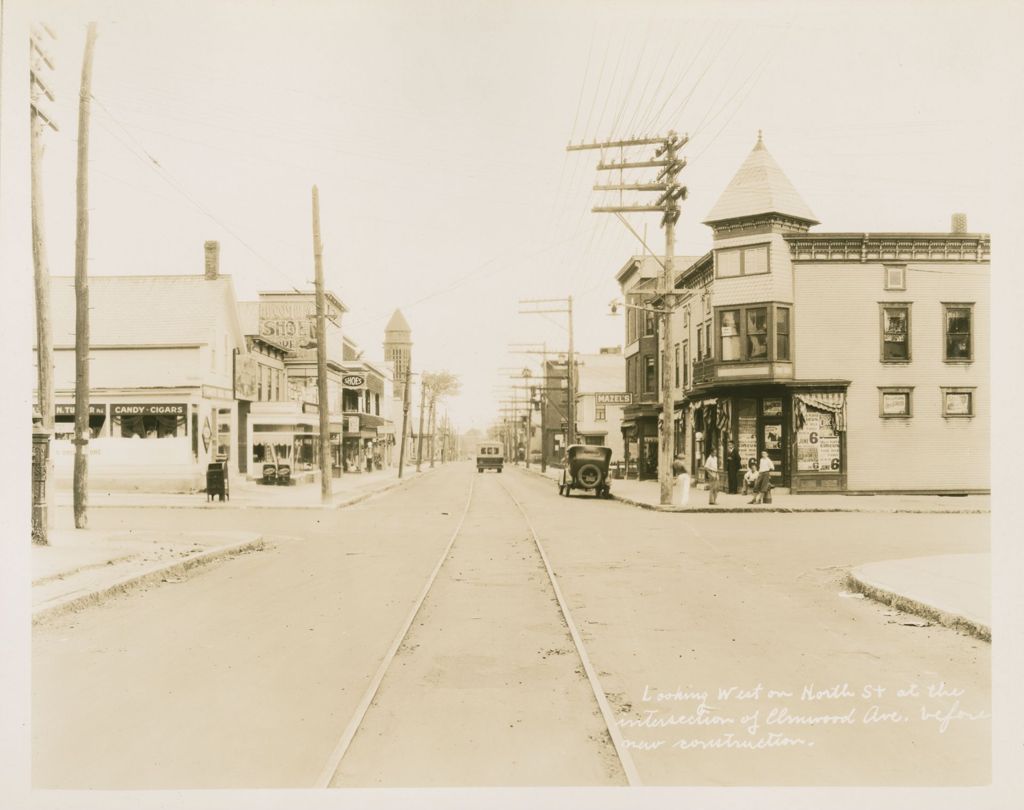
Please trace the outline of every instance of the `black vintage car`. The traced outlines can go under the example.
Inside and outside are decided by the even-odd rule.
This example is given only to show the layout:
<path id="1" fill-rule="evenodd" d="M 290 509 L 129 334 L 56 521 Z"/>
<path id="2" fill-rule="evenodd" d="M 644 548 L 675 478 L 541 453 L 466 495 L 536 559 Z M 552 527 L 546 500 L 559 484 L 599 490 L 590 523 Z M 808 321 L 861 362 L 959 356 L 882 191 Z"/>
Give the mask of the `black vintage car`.
<path id="1" fill-rule="evenodd" d="M 596 497 L 610 497 L 610 479 L 609 470 L 612 451 L 607 447 L 587 445 L 572 445 L 567 448 L 565 462 L 559 487 L 559 494 L 567 497 L 572 489 L 577 489 L 593 491 Z"/>

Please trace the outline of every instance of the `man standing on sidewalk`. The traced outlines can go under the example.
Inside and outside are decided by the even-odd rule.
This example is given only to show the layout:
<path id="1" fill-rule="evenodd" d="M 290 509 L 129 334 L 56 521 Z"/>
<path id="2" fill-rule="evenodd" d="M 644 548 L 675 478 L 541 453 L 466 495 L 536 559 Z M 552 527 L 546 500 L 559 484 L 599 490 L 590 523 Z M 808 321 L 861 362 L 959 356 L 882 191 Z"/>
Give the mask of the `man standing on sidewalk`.
<path id="1" fill-rule="evenodd" d="M 708 455 L 704 466 L 709 492 L 709 505 L 716 505 L 717 496 L 719 488 L 719 472 L 717 456 L 713 452 Z"/>
<path id="2" fill-rule="evenodd" d="M 728 493 L 732 494 L 736 494 L 738 490 L 738 484 L 742 462 L 739 452 L 734 443 L 735 442 L 729 441 L 725 458 L 725 466 L 727 479 Z"/>

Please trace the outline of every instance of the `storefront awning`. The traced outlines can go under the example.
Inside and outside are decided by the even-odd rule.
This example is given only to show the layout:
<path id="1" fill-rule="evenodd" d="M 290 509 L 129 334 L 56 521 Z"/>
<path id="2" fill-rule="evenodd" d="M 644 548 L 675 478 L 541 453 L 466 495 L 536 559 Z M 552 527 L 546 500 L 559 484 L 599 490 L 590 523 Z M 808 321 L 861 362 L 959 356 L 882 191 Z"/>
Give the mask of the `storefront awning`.
<path id="1" fill-rule="evenodd" d="M 803 424 L 804 418 L 804 409 L 807 407 L 832 413 L 835 418 L 835 428 L 837 432 L 844 432 L 846 428 L 846 394 L 842 392 L 802 392 L 793 394 L 797 407 L 798 424 Z"/>

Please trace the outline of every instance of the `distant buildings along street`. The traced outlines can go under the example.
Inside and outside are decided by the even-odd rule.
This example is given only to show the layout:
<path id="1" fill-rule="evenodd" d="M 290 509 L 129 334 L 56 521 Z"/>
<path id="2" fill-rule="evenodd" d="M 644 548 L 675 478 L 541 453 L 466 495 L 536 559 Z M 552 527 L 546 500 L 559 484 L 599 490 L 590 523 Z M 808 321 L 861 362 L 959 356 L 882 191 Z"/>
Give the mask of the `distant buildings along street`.
<path id="1" fill-rule="evenodd" d="M 202 275 L 90 276 L 91 378 L 89 427 L 90 486 L 124 490 L 193 491 L 204 488 L 207 464 L 226 460 L 230 473 L 261 479 L 265 465 L 287 466 L 295 483 L 310 483 L 318 476 L 318 402 L 316 380 L 315 296 L 313 292 L 265 292 L 254 302 L 237 302 L 231 278 L 219 273 L 219 244 L 207 241 Z M 395 421 L 401 419 L 401 393 L 395 390 L 395 358 L 371 360 L 342 332 L 342 318 L 347 309 L 336 295 L 327 293 L 328 390 L 333 474 L 370 470 L 397 463 Z M 73 277 L 51 279 L 55 382 L 55 475 L 61 485 L 70 481 L 73 456 L 75 304 Z M 402 324 L 405 369 L 412 344 L 408 325 L 397 311 Z"/>

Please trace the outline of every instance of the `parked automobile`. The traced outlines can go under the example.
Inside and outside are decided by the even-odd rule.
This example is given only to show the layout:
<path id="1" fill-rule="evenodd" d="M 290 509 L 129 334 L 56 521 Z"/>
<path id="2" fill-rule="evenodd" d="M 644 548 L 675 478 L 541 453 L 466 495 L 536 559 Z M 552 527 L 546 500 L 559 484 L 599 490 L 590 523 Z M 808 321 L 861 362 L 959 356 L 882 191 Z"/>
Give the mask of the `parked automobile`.
<path id="1" fill-rule="evenodd" d="M 610 480 L 609 469 L 612 452 L 611 448 L 588 445 L 571 445 L 567 448 L 565 461 L 559 485 L 559 494 L 567 497 L 573 489 L 592 491 L 596 497 L 610 497 Z"/>

